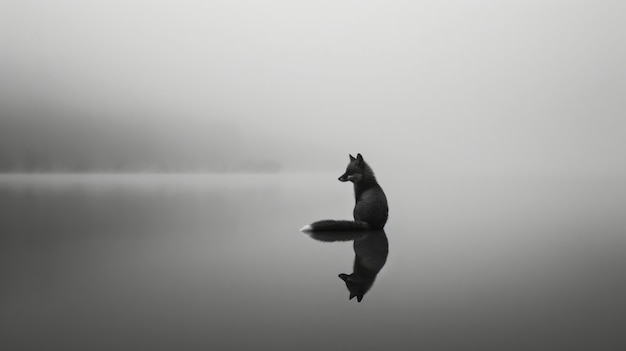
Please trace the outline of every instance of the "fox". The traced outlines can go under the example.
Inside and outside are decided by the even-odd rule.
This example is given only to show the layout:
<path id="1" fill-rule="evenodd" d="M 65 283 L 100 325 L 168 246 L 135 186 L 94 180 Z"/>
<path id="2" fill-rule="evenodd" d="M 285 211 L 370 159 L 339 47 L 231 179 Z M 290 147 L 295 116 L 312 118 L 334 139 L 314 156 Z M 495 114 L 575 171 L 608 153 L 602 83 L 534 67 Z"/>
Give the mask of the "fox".
<path id="1" fill-rule="evenodd" d="M 353 183 L 355 200 L 355 206 L 353 212 L 354 221 L 344 220 L 322 220 L 314 222 L 301 228 L 301 232 L 332 231 L 353 231 L 382 230 L 387 222 L 389 209 L 386 196 L 383 190 L 377 181 L 374 173 L 372 169 L 365 161 L 362 155 L 359 153 L 356 158 L 349 154 L 349 162 L 345 172 L 337 179 L 343 183 L 349 181 Z"/>

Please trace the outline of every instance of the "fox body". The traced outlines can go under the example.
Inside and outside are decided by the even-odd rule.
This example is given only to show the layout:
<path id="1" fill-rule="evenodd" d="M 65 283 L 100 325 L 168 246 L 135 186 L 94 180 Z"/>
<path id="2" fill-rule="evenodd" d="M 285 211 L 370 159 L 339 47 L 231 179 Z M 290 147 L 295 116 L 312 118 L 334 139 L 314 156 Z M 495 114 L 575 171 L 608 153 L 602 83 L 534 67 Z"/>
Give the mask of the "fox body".
<path id="1" fill-rule="evenodd" d="M 342 220 L 324 220 L 315 222 L 302 228 L 301 231 L 324 231 L 367 230 L 382 229 L 386 223 L 388 218 L 388 206 L 386 197 L 382 189 L 378 183 L 371 168 L 364 160 L 361 154 L 358 154 L 356 158 L 349 154 L 350 160 L 345 172 L 338 179 L 343 182 L 349 181 L 353 183 L 355 198 L 355 206 L 353 212 L 354 221 Z"/>

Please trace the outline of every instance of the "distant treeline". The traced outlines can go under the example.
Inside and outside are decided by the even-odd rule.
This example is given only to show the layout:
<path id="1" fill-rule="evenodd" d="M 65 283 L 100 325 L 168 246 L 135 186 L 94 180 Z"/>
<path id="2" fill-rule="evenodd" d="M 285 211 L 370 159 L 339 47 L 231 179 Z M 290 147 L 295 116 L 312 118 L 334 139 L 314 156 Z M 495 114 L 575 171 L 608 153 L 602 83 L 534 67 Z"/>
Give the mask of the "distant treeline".
<path id="1" fill-rule="evenodd" d="M 112 120 L 105 112 L 98 116 L 90 111 L 73 111 L 66 108 L 33 105 L 25 106 L 5 106 L 0 111 L 0 172 L 237 172 L 278 172 L 282 167 L 281 162 L 266 155 L 243 137 L 235 124 L 223 121 L 202 120 L 196 125 L 177 125 L 176 119 L 160 116 L 156 118 L 128 115 L 126 119 L 119 116 Z"/>
<path id="2" fill-rule="evenodd" d="M 282 167 L 279 162 L 270 160 L 253 160 L 248 162 L 244 161 L 238 163 L 218 162 L 207 164 L 150 161 L 143 157 L 141 161 L 135 162 L 128 160 L 108 164 L 94 160 L 84 160 L 52 161 L 43 154 L 33 153 L 0 158 L 0 173 L 45 173 L 49 172 L 72 173 L 101 173 L 118 172 L 122 173 L 135 172 L 161 172 L 165 173 L 188 172 L 231 173 L 275 173 L 280 171 Z"/>

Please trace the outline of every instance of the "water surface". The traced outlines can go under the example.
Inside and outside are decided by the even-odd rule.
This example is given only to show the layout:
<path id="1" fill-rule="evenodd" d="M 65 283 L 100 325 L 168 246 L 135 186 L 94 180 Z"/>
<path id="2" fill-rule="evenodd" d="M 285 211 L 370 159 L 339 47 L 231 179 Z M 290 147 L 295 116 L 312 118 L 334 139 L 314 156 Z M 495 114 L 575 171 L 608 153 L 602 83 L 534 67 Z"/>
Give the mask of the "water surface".
<path id="1" fill-rule="evenodd" d="M 349 237 L 336 241 L 316 238 L 297 232 L 302 225 L 321 218 L 350 218 L 354 199 L 349 186 L 336 181 L 336 174 L 226 175 L 4 175 L 0 176 L 0 281 L 0 348 L 8 350 L 260 349 L 277 350 L 413 349 L 445 350 L 472 349 L 523 350 L 622 349 L 626 344 L 622 326 L 626 325 L 626 182 L 622 179 L 578 179 L 394 178 L 380 179 L 390 201 L 390 218 L 383 235 L 355 244 Z M 371 287 L 360 303 L 350 297 L 346 284 L 337 275 L 354 273 L 356 250 L 362 264 L 376 271 Z M 388 253 L 376 249 L 388 242 Z"/>

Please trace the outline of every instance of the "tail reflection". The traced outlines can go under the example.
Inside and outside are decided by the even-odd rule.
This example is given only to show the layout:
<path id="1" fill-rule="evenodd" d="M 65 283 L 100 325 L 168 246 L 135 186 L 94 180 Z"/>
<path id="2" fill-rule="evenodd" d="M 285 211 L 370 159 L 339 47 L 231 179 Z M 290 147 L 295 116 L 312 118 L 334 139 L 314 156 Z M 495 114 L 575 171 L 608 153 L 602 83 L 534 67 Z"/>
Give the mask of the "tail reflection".
<path id="1" fill-rule="evenodd" d="M 350 294 L 349 299 L 356 297 L 358 302 L 362 300 L 364 295 L 369 291 L 375 280 L 377 275 L 386 262 L 388 254 L 388 242 L 386 234 L 384 230 L 375 230 L 377 231 L 349 232 L 317 232 L 305 233 L 314 239 L 325 242 L 348 241 L 354 241 L 355 260 L 352 274 L 339 273 L 339 277 L 345 282 Z"/>

